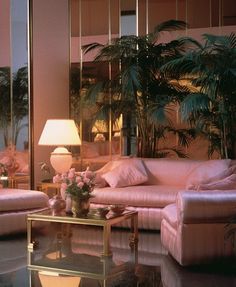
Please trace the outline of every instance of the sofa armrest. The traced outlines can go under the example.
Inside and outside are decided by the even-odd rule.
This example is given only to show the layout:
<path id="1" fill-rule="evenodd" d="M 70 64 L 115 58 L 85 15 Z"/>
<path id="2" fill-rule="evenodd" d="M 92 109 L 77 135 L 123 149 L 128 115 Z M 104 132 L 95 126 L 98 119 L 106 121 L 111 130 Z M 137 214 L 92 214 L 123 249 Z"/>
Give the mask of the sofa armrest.
<path id="1" fill-rule="evenodd" d="M 179 223 L 204 223 L 213 222 L 217 223 L 224 222 L 228 222 L 232 216 L 236 216 L 236 190 L 230 190 L 224 191 L 216 190 L 214 191 L 189 191 L 179 192 L 176 199 L 177 211 L 177 219 Z"/>

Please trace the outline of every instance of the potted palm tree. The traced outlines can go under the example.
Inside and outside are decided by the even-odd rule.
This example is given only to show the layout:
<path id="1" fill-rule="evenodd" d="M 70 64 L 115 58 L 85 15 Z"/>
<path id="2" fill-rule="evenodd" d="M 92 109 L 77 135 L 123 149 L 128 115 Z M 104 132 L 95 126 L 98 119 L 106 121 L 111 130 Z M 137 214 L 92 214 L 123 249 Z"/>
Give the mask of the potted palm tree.
<path id="1" fill-rule="evenodd" d="M 186 28 L 186 22 L 174 20 L 170 20 L 160 24 L 155 28 L 154 32 L 144 36 L 122 36 L 105 45 L 94 43 L 84 46 L 84 52 L 87 53 L 94 49 L 100 49 L 94 62 L 107 62 L 116 67 L 116 71 L 111 79 L 98 82 L 89 89 L 84 101 L 86 105 L 96 105 L 97 108 L 96 117 L 101 119 L 108 118 L 108 111 L 112 111 L 112 118 L 114 121 L 122 114 L 126 121 L 127 127 L 126 131 L 130 136 L 137 135 L 137 155 L 143 157 L 150 157 L 165 156 L 171 151 L 181 156 L 186 156 L 179 147 L 179 145 L 187 146 L 194 134 L 193 130 L 183 129 L 180 130 L 176 129 L 168 116 L 169 103 L 176 103 L 180 101 L 184 98 L 184 93 L 173 88 L 169 81 L 161 72 L 160 68 L 163 64 L 172 59 L 181 57 L 183 51 L 189 47 L 190 41 L 186 38 L 163 43 L 159 41 L 159 37 L 163 32 L 172 31 Z M 158 141 L 165 138 L 167 133 L 173 133 L 178 135 L 178 145 L 172 148 L 158 150 Z M 135 126 L 137 130 L 132 129 Z"/>
<path id="2" fill-rule="evenodd" d="M 232 33 L 230 36 L 220 36 L 205 34 L 204 36 L 205 42 L 202 46 L 199 42 L 198 47 L 192 51 L 188 51 L 178 58 L 171 60 L 162 67 L 162 72 L 164 72 L 166 77 L 178 80 L 188 79 L 188 85 L 195 87 L 187 95 L 181 103 L 180 108 L 182 119 L 187 121 L 196 127 L 198 131 L 210 141 L 209 152 L 210 156 L 215 150 L 220 154 L 221 158 L 235 158 L 236 106 L 236 35 Z"/>

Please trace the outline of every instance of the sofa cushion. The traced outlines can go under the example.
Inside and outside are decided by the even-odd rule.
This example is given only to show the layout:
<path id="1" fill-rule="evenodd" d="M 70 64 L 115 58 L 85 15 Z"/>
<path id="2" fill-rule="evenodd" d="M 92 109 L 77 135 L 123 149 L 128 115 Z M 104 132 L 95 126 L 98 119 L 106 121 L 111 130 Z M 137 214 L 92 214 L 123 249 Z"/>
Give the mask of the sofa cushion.
<path id="1" fill-rule="evenodd" d="M 192 170 L 198 166 L 202 161 L 191 160 L 187 159 L 168 159 L 144 158 L 143 161 L 148 175 L 148 179 L 147 184 L 158 184 L 175 186 L 176 185 L 180 186 L 181 185 L 185 185 L 188 177 Z"/>
<path id="2" fill-rule="evenodd" d="M 130 158 L 132 159 L 125 160 L 121 162 L 118 166 L 102 175 L 102 176 L 106 181 L 112 188 L 119 187 L 131 186 L 141 184 L 147 181 L 148 178 L 144 167 L 141 159 L 134 158 Z"/>
<path id="3" fill-rule="evenodd" d="M 48 205 L 48 196 L 44 193 L 39 191 L 29 190 L 11 189 L 5 188 L 0 190 L 0 212 L 11 211 L 27 210 L 36 208 L 47 207 Z"/>
<path id="4" fill-rule="evenodd" d="M 229 167 L 231 160 L 209 160 L 201 163 L 194 169 L 193 169 L 188 178 L 186 182 L 186 189 L 197 189 L 199 184 L 203 183 L 210 182 L 218 175 L 225 172 Z"/>
<path id="5" fill-rule="evenodd" d="M 217 189 L 221 190 L 225 190 L 236 189 L 236 174 L 231 174 L 231 175 L 223 179 L 216 181 L 205 184 L 200 184 L 198 188 L 198 189 L 203 190 L 217 190 Z"/>
<path id="6" fill-rule="evenodd" d="M 177 186 L 159 185 L 141 185 L 137 186 L 133 186 L 121 188 L 113 188 L 109 187 L 101 188 L 95 188 L 93 192 L 95 196 L 94 198 L 91 198 L 91 202 L 95 203 L 104 204 L 123 204 L 132 206 L 143 207 L 164 207 L 169 204 L 175 202 L 176 196 L 179 191 L 184 189 L 184 187 Z"/>

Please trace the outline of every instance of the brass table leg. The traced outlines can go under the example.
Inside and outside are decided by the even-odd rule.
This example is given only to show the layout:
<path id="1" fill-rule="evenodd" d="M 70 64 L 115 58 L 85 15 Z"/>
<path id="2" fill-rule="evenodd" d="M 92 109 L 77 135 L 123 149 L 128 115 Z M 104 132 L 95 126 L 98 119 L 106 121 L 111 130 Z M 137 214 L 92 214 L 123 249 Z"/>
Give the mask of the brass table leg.
<path id="1" fill-rule="evenodd" d="M 111 230 L 111 226 L 109 225 L 105 225 L 103 228 L 103 251 L 102 256 L 112 256 L 112 253 L 110 249 L 110 244 Z"/>

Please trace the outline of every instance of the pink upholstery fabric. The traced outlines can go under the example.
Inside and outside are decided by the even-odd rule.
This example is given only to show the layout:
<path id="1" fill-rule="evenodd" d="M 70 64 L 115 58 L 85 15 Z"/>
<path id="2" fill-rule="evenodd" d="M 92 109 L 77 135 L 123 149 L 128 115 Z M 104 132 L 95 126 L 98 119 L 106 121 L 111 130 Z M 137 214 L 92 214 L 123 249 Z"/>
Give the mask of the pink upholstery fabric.
<path id="1" fill-rule="evenodd" d="M 235 190 L 225 191 L 216 191 L 202 192 L 196 192 L 186 191 L 178 194 L 176 202 L 177 208 L 177 215 L 179 223 L 190 223 L 221 222 L 228 222 L 229 218 L 236 214 L 236 194 Z"/>
<path id="2" fill-rule="evenodd" d="M 126 165 L 136 158 L 126 158 L 111 161 L 104 166 L 104 167 L 97 171 L 98 180 L 97 182 L 99 186 L 104 188 L 95 188 L 94 192 L 95 196 L 91 201 L 95 204 L 102 204 L 106 205 L 120 203 L 137 208 L 142 208 L 142 216 L 149 217 L 149 210 L 155 208 L 159 211 L 167 205 L 175 202 L 177 193 L 186 190 L 186 183 L 188 179 L 195 180 L 194 172 L 196 175 L 196 179 L 205 182 L 216 176 L 224 176 L 230 172 L 234 172 L 234 168 L 233 161 L 229 160 L 201 161 L 182 159 L 166 159 L 144 158 L 140 159 L 144 165 L 148 178 L 147 182 L 138 185 L 114 188 L 108 186 L 104 187 L 105 184 L 101 180 L 104 174 L 113 170 L 123 164 Z M 162 218 L 157 216 L 156 220 L 160 220 Z M 154 226 L 160 226 L 160 222 L 159 222 Z M 116 177 L 117 173 L 113 176 Z"/>
<path id="3" fill-rule="evenodd" d="M 176 204 L 170 204 L 168 205 L 164 208 L 163 209 L 162 213 L 162 217 L 165 218 L 166 222 L 167 220 L 168 222 L 173 228 L 177 228 L 178 220 L 177 215 L 177 211 Z"/>
<path id="4" fill-rule="evenodd" d="M 163 245 L 176 260 L 182 265 L 190 265 L 204 263 L 211 261 L 214 259 L 232 254 L 232 246 L 226 246 L 226 243 L 224 239 L 225 229 L 225 223 L 197 224 L 188 224 L 180 225 L 177 230 L 172 228 L 167 221 L 163 220 L 161 226 L 161 240 Z"/>
<path id="5" fill-rule="evenodd" d="M 112 188 L 119 187 L 131 186 L 141 184 L 146 182 L 148 178 L 144 167 L 141 159 L 138 159 L 134 158 L 132 159 L 126 160 L 120 163 L 120 165 L 102 175 L 102 176 L 106 181 Z"/>
<path id="6" fill-rule="evenodd" d="M 9 189 L 5 188 L 0 190 L 0 210 L 1 212 L 5 211 L 9 211 L 26 210 L 44 207 L 48 207 L 48 197 L 45 193 L 38 191 L 29 190 Z"/>
<path id="7" fill-rule="evenodd" d="M 149 184 L 174 185 L 176 186 L 185 185 L 188 177 L 189 173 L 201 163 L 200 161 L 181 159 L 175 160 L 177 159 L 162 159 L 144 158 L 143 161 L 147 171 L 148 176 L 148 180 L 147 184 Z"/>
<path id="8" fill-rule="evenodd" d="M 186 188 L 189 189 L 197 189 L 198 185 L 202 183 L 205 183 L 210 182 L 217 176 L 219 177 L 222 173 L 227 172 L 225 171 L 229 168 L 231 161 L 232 160 L 208 160 L 210 161 L 205 161 L 200 164 L 194 169 L 192 171 L 189 175 L 186 181 Z"/>
<path id="9" fill-rule="evenodd" d="M 27 210 L 26 208 L 23 210 L 18 210 L 14 212 L 12 211 L 11 213 L 10 211 L 6 212 L 1 212 L 0 217 L 0 226 L 1 226 L 0 230 L 0 234 L 1 236 L 4 235 L 13 234 L 11 233 L 25 232 L 26 230 L 26 226 L 27 214 L 29 214 L 31 212 L 35 212 L 45 209 L 43 208 L 38 208 Z"/>
<path id="10" fill-rule="evenodd" d="M 176 204 L 176 219 L 173 218 L 174 214 L 171 208 L 166 207 L 163 211 L 163 218 L 161 224 L 161 240 L 163 245 L 174 258 L 182 265 L 201 264 L 199 263 L 207 262 L 219 257 L 232 255 L 233 249 L 230 241 L 225 241 L 225 228 L 226 224 L 229 220 L 229 216 L 236 213 L 235 207 L 236 205 L 236 191 L 218 191 L 206 193 L 206 192 L 188 192 L 179 193 Z M 172 224 L 177 220 L 177 225 Z"/>
<path id="11" fill-rule="evenodd" d="M 211 183 L 201 184 L 199 185 L 198 189 L 203 190 L 225 190 L 236 189 L 236 174 L 231 174 L 231 175 L 227 177 L 217 181 L 209 182 Z"/>
<path id="12" fill-rule="evenodd" d="M 133 186 L 122 188 L 95 188 L 93 194 L 94 192 L 95 197 L 91 199 L 91 202 L 105 204 L 113 204 L 117 203 L 129 205 L 133 206 L 146 207 L 163 207 L 175 201 L 177 192 L 182 188 L 177 186 L 156 185 L 158 186 L 146 185 L 141 185 L 137 186 Z"/>

